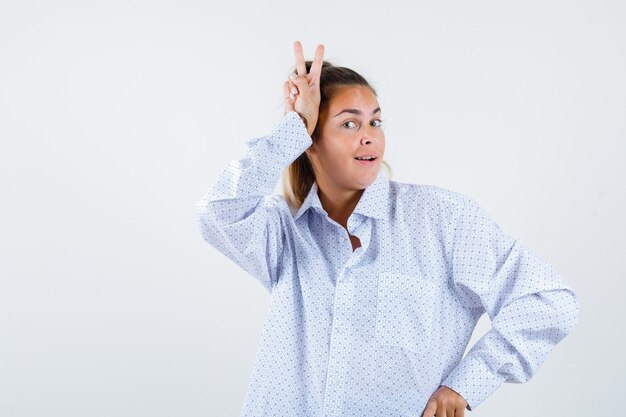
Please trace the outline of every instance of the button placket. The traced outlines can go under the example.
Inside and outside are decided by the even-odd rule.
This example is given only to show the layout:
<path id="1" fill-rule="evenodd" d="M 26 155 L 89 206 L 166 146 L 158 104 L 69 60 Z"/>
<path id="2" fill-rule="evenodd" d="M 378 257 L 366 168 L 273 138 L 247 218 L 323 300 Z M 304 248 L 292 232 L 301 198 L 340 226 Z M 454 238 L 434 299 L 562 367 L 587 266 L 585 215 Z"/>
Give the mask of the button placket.
<path id="1" fill-rule="evenodd" d="M 344 333 L 347 329 L 349 324 L 348 319 L 350 312 L 350 301 L 352 300 L 353 292 L 353 283 L 349 276 L 346 275 L 349 268 L 349 266 L 344 266 L 339 273 L 336 285 L 334 308 L 334 321 L 333 325 L 339 332 Z"/>
<path id="2" fill-rule="evenodd" d="M 349 320 L 350 314 L 350 306 L 354 293 L 354 282 L 350 277 L 348 272 L 353 261 L 352 256 L 341 269 L 338 273 L 337 279 L 333 312 L 333 321 L 331 329 L 330 354 L 328 365 L 325 396 L 324 401 L 324 415 L 341 415 L 341 409 L 345 392 L 346 377 L 347 371 L 347 353 L 346 346 L 349 346 L 350 326 Z"/>
<path id="3" fill-rule="evenodd" d="M 361 244 L 355 252 L 365 252 L 369 245 L 370 234 L 371 232 L 372 219 L 364 218 L 359 224 L 354 227 L 352 234 L 357 236 L 359 239 Z"/>

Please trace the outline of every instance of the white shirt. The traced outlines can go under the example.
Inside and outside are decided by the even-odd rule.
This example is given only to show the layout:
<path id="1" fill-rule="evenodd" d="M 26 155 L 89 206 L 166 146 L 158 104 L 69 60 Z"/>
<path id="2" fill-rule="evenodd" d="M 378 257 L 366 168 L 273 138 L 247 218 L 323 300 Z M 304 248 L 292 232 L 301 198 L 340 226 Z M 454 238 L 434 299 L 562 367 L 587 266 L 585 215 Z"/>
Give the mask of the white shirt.
<path id="1" fill-rule="evenodd" d="M 269 134 L 246 141 L 247 156 L 232 161 L 215 179 L 197 205 L 198 222 L 203 239 L 258 280 L 272 296 L 241 414 L 252 417 L 301 416 L 342 416 L 421 417 L 429 397 L 441 384 L 449 387 L 464 397 L 472 411 L 504 382 L 523 383 L 531 378 L 556 344 L 566 336 L 578 321 L 579 307 L 576 294 L 547 262 L 527 249 L 521 240 L 507 236 L 476 201 L 459 193 L 431 185 L 409 184 L 389 180 L 381 169 L 374 183 L 366 188 L 347 222 L 347 229 L 362 242 L 354 252 L 347 231 L 327 215 L 319 199 L 315 182 L 301 208 L 293 210 L 283 195 L 271 195 L 283 170 L 313 143 L 297 113 L 289 111 Z M 485 312 L 491 320 L 492 328 L 462 357 L 476 324 Z"/>

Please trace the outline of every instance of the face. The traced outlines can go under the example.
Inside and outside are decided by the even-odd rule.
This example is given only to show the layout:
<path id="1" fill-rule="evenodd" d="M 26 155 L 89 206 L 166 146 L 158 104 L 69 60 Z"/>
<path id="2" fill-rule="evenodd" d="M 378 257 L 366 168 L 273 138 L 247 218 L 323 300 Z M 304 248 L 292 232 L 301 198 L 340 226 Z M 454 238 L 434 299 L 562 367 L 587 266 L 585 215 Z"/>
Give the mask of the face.
<path id="1" fill-rule="evenodd" d="M 364 189 L 374 182 L 379 171 L 385 148 L 385 136 L 382 128 L 381 111 L 375 95 L 367 86 L 346 86 L 339 89 L 323 111 L 318 115 L 318 136 L 308 152 L 319 186 L 339 191 L 355 191 Z M 356 160 L 356 157 L 375 156 L 373 161 Z"/>

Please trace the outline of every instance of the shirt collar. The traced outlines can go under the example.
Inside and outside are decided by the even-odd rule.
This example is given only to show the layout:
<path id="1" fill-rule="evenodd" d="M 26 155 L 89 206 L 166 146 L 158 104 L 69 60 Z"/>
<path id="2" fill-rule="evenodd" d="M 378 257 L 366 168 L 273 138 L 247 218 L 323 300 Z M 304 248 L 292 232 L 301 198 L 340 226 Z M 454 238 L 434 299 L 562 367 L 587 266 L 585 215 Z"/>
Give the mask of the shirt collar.
<path id="1" fill-rule="evenodd" d="M 389 215 L 389 180 L 382 167 L 379 171 L 375 180 L 370 186 L 366 187 L 357 204 L 353 212 L 363 215 L 380 219 L 386 219 Z M 325 213 L 318 195 L 318 186 L 316 181 L 314 181 L 307 196 L 300 207 L 294 215 L 294 220 L 296 220 L 305 212 L 310 208 L 315 208 L 321 213 Z"/>

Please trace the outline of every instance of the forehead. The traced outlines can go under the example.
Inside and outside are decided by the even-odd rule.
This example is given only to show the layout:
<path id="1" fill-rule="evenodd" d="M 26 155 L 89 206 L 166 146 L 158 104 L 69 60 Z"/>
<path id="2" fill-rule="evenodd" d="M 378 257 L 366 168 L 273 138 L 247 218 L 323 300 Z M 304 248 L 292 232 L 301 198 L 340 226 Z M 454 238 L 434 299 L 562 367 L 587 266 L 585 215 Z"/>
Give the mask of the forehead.
<path id="1" fill-rule="evenodd" d="M 343 86 L 338 88 L 335 94 L 329 103 L 329 108 L 335 109 L 352 108 L 363 108 L 365 109 L 378 107 L 378 102 L 373 92 L 367 86 Z"/>

